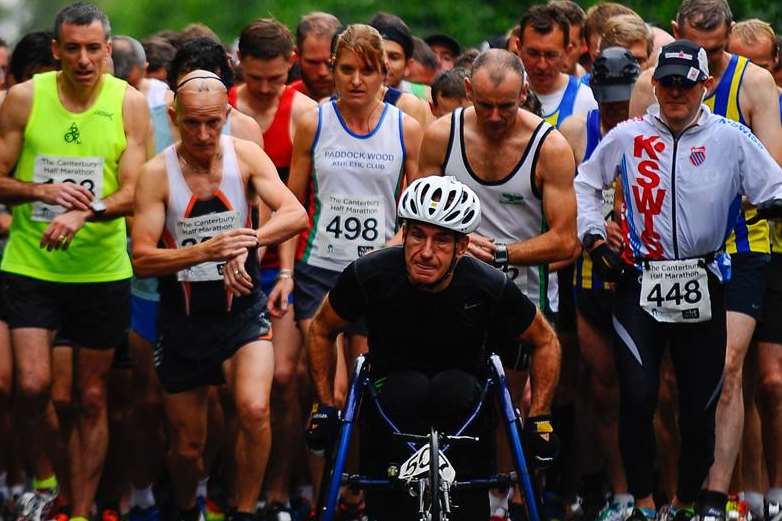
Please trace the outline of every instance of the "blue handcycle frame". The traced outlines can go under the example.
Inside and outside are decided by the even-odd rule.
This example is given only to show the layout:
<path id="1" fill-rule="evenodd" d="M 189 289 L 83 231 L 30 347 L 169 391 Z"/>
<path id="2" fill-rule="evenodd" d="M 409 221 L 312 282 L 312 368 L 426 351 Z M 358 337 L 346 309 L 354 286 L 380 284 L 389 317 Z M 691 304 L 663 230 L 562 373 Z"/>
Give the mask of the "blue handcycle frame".
<path id="1" fill-rule="evenodd" d="M 369 377 L 369 364 L 365 356 L 361 355 L 355 361 L 346 402 L 341 415 L 339 432 L 326 487 L 322 492 L 323 496 L 318 519 L 322 521 L 333 521 L 335 515 L 352 433 L 365 390 L 369 390 L 373 401 L 380 415 L 393 433 L 400 433 L 398 428 L 382 409 Z M 499 403 L 501 416 L 507 435 L 519 484 L 524 495 L 530 521 L 540 521 L 538 505 L 534 491 L 533 480 L 528 468 L 522 444 L 520 428 L 521 422 L 514 405 L 501 361 L 495 353 L 488 358 L 488 376 L 483 386 L 480 400 L 463 425 L 457 431 L 454 436 L 461 436 L 475 420 L 486 403 L 489 391 L 495 391 Z M 394 487 L 390 479 L 366 479 L 359 476 L 350 478 L 349 483 L 360 488 L 389 488 Z M 495 477 L 458 482 L 460 488 L 481 487 L 490 488 L 500 481 Z M 415 452 L 415 445 L 408 443 L 411 453 Z M 446 444 L 441 450 L 445 452 L 450 447 Z"/>

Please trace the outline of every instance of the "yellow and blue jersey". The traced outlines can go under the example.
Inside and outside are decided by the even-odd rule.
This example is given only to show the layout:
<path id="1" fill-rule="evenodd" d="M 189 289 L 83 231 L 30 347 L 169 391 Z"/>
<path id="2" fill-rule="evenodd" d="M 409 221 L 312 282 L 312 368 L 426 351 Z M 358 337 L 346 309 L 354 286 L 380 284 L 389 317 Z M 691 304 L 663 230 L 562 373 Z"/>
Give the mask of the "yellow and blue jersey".
<path id="1" fill-rule="evenodd" d="M 748 126 L 742 114 L 740 104 L 740 93 L 744 75 L 749 64 L 749 60 L 745 57 L 732 55 L 728 65 L 721 78 L 713 94 L 706 98 L 704 102 L 714 113 Z M 769 229 L 767 221 L 763 220 L 749 226 L 745 222 L 757 213 L 754 207 L 742 207 L 741 196 L 737 194 L 737 198 L 734 203 L 737 213 L 736 222 L 733 230 L 726 239 L 725 248 L 728 253 L 743 253 L 752 252 L 769 254 L 770 250 L 769 239 Z"/>
<path id="2" fill-rule="evenodd" d="M 543 116 L 544 120 L 556 128 L 559 128 L 566 118 L 573 114 L 576 99 L 580 85 L 580 81 L 577 77 L 570 75 L 565 91 L 558 107 L 553 113 Z"/>

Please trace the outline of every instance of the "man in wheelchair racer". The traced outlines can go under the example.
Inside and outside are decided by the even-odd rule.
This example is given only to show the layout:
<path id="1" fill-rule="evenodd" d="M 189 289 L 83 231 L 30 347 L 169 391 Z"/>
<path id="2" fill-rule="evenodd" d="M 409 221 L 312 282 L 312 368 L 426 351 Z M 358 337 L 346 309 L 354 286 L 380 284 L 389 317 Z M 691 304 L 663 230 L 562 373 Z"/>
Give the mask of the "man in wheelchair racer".
<path id="1" fill-rule="evenodd" d="M 319 402 L 314 408 L 306 436 L 311 449 L 320 451 L 334 442 L 339 427 L 333 387 L 336 358 L 334 339 L 346 325 L 364 317 L 368 328 L 370 377 L 381 407 L 402 432 L 427 434 L 431 426 L 450 435 L 463 424 L 479 400 L 489 356 L 493 351 L 509 362 L 517 358 L 521 343 L 532 347 L 532 403 L 522 436 L 528 460 L 541 467 L 555 459 L 559 444 L 550 420 L 550 407 L 559 376 L 561 354 L 556 334 L 533 304 L 504 273 L 466 254 L 470 234 L 480 223 L 480 202 L 473 191 L 452 177 L 429 176 L 413 181 L 400 198 L 398 216 L 403 226 L 403 245 L 371 253 L 348 265 L 314 317 L 307 345 L 311 372 Z M 412 454 L 384 423 L 367 395 L 361 413 L 360 474 L 375 478 L 386 478 L 390 463 L 401 464 Z M 465 434 L 481 438 L 477 444 L 455 446 L 447 453 L 459 480 L 494 474 L 495 441 L 492 406 L 487 404 L 482 415 Z M 417 500 L 405 492 L 366 491 L 368 517 L 374 521 L 415 519 Z M 487 519 L 489 511 L 486 489 L 453 492 L 453 520 Z"/>

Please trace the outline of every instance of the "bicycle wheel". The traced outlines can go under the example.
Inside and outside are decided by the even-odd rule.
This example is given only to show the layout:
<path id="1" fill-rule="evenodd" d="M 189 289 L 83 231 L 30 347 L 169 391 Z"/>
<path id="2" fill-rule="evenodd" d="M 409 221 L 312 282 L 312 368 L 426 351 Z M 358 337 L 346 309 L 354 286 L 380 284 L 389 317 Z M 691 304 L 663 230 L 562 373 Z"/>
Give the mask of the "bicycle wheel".
<path id="1" fill-rule="evenodd" d="M 439 434 L 433 427 L 430 432 L 430 439 L 429 443 L 430 447 L 429 478 L 431 507 L 430 508 L 430 521 L 441 521 L 441 515 L 440 492 L 441 492 L 439 468 Z"/>

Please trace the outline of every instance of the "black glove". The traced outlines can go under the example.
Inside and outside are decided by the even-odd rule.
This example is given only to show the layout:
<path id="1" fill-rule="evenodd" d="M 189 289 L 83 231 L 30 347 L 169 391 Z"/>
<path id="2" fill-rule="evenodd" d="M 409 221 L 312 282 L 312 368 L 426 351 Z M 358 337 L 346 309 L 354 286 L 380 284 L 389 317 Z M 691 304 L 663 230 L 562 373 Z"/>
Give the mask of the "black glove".
<path id="1" fill-rule="evenodd" d="M 560 444 L 559 438 L 554 431 L 550 415 L 540 415 L 542 416 L 531 417 L 526 420 L 524 427 L 524 433 L 525 453 L 532 458 L 533 466 L 537 468 L 545 468 L 551 465 L 557 457 L 559 452 Z"/>
<path id="2" fill-rule="evenodd" d="M 770 199 L 772 200 L 765 201 L 756 206 L 757 214 L 745 221 L 747 225 L 755 224 L 758 221 L 766 219 L 782 219 L 782 199 Z"/>
<path id="3" fill-rule="evenodd" d="M 337 438 L 339 429 L 338 410 L 334 407 L 315 403 L 313 406 L 308 426 L 305 435 L 306 443 L 310 450 L 317 453 L 321 453 L 327 448 L 331 448 Z"/>
<path id="4" fill-rule="evenodd" d="M 609 247 L 606 242 L 592 249 L 589 253 L 590 257 L 595 268 L 600 275 L 602 279 L 608 282 L 616 282 L 623 273 L 625 265 L 619 256 Z"/>

